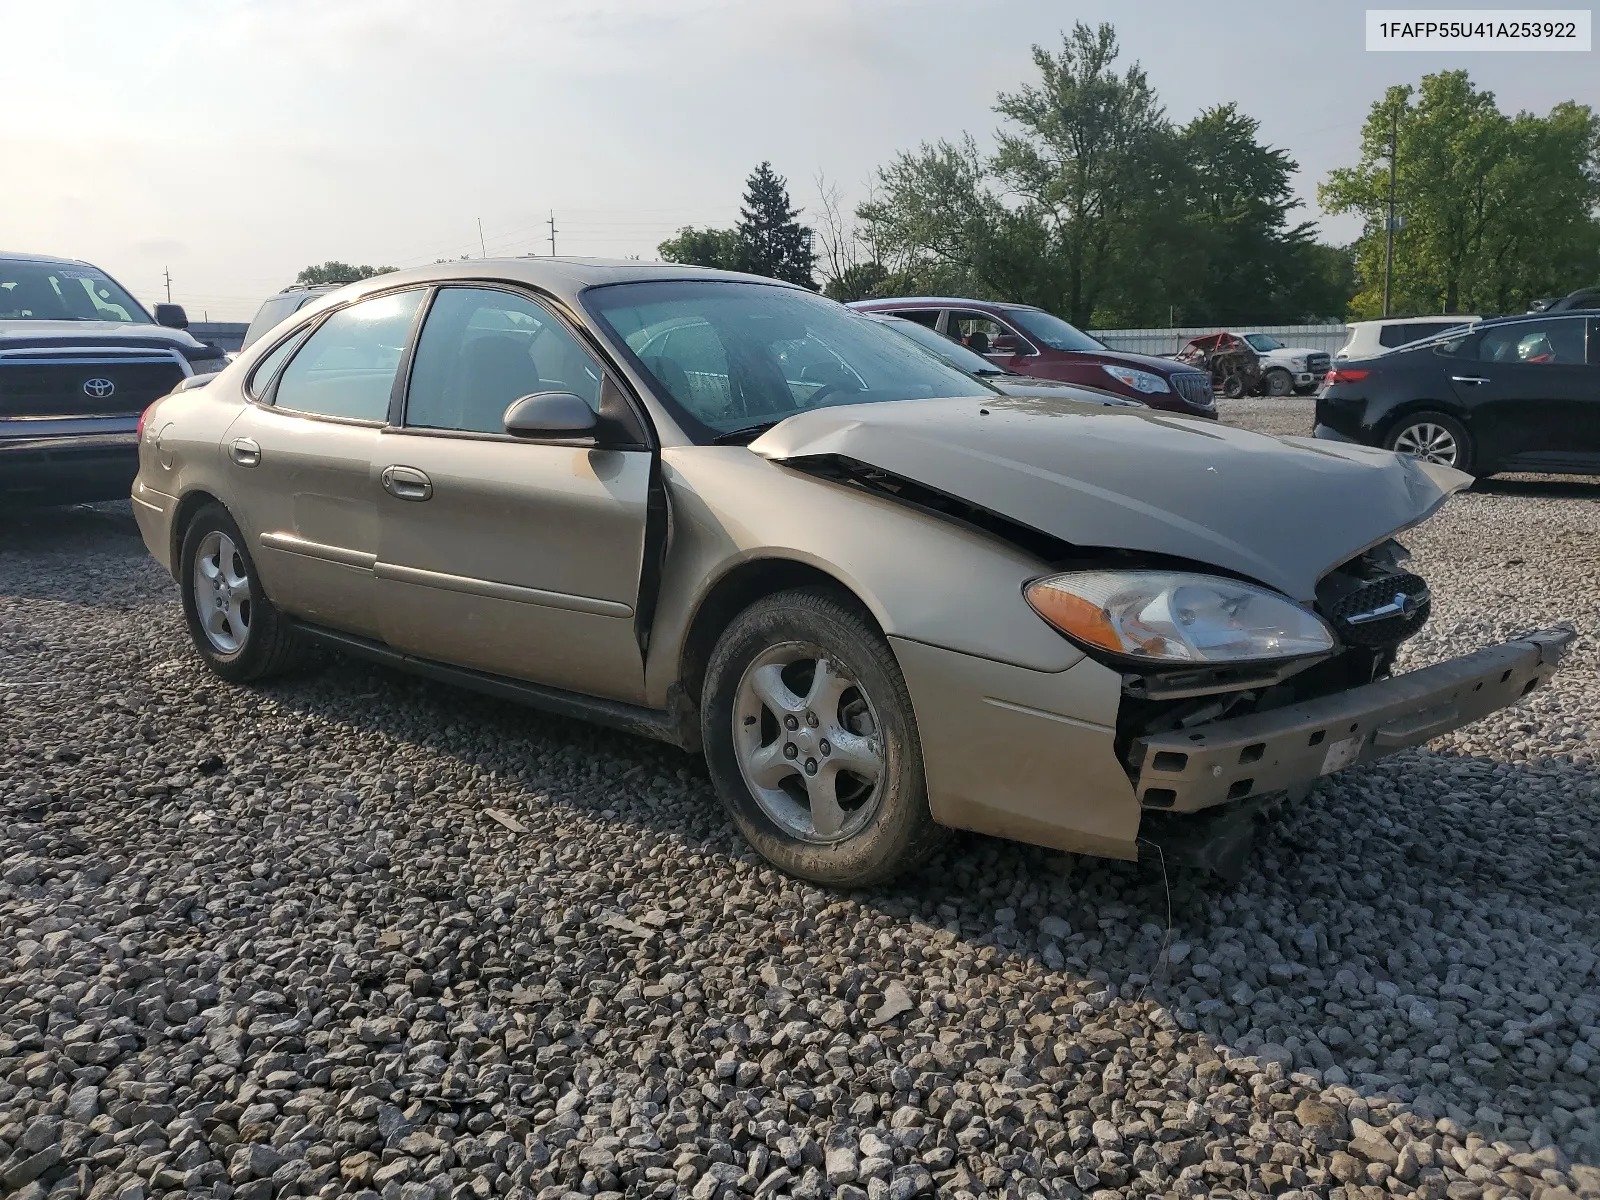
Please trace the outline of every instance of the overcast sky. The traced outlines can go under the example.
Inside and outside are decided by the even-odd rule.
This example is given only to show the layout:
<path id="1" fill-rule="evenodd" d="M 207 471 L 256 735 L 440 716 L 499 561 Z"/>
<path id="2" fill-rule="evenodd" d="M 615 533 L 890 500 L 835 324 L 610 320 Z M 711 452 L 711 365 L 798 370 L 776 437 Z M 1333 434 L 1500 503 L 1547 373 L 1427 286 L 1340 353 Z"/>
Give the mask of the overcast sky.
<path id="1" fill-rule="evenodd" d="M 1361 120 L 1384 86 L 1462 64 L 1509 109 L 1544 111 L 1565 98 L 1600 103 L 1600 63 L 1594 54 L 1370 54 L 1364 51 L 1364 5 L 1333 0 L 1313 5 L 1253 0 L 1103 0 L 402 0 L 142 0 L 138 3 L 0 0 L 8 120 L 0 124 L 0 248 L 82 257 L 102 266 L 148 302 L 164 297 L 163 270 L 193 319 L 244 319 L 306 264 L 331 259 L 408 266 L 479 251 L 478 218 L 489 254 L 547 253 L 549 210 L 554 209 L 560 253 L 654 257 L 654 247 L 683 224 L 733 224 L 745 175 L 763 158 L 788 178 L 795 203 L 814 207 L 819 170 L 857 199 L 877 165 L 924 140 L 970 131 L 987 143 L 995 94 L 1031 78 L 1030 45 L 1056 46 L 1074 19 L 1115 22 L 1126 61 L 1141 60 L 1173 119 L 1231 100 L 1262 121 L 1264 139 L 1296 157 L 1308 216 L 1318 217 L 1314 188 L 1330 167 L 1354 161 Z M 1355 230 L 1345 220 L 1321 222 L 1329 240 L 1348 240 Z"/>

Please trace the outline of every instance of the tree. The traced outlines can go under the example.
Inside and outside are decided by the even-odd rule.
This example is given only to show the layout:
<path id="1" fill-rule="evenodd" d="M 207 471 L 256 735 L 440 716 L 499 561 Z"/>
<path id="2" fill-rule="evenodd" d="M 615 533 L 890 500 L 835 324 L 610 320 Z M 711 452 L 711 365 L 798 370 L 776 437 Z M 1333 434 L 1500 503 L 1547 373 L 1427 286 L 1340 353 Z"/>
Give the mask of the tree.
<path id="1" fill-rule="evenodd" d="M 1268 322 L 1342 310 L 1343 300 L 1328 294 L 1337 277 L 1307 223 L 1291 224 L 1293 159 L 1258 141 L 1258 123 L 1229 105 L 1204 112 L 1180 130 L 1173 127 L 1139 64 L 1116 71 L 1117 44 L 1113 27 L 1077 24 L 1056 53 L 1034 48 L 1039 81 L 998 97 L 997 110 L 1009 123 L 996 134 L 996 152 L 985 157 L 972 137 L 928 143 L 897 156 L 876 174 L 876 195 L 856 210 L 891 276 L 875 285 L 881 295 L 892 287 L 1030 302 L 1086 327 L 1166 323 L 1180 313 L 1191 320 Z"/>
<path id="2" fill-rule="evenodd" d="M 816 263 L 812 230 L 796 221 L 800 210 L 791 207 L 786 181 L 764 161 L 748 177 L 739 224 L 733 229 L 684 227 L 675 237 L 658 244 L 658 252 L 664 261 L 748 272 L 816 288 L 814 274 Z"/>
<path id="3" fill-rule="evenodd" d="M 1137 210 L 1148 205 L 1163 179 L 1157 167 L 1170 131 L 1161 108 L 1142 68 L 1135 62 L 1120 76 L 1111 67 L 1120 52 L 1112 25 L 1102 23 L 1096 30 L 1079 21 L 1056 56 L 1035 45 L 1032 56 L 1041 80 L 999 97 L 996 108 L 1016 129 L 999 133 L 993 167 L 1000 180 L 1040 218 L 1060 259 L 1055 304 L 1071 322 L 1088 325 L 1117 268 L 1119 237 Z"/>
<path id="4" fill-rule="evenodd" d="M 675 237 L 661 243 L 657 248 L 662 260 L 669 262 L 731 270 L 740 269 L 739 240 L 735 230 L 699 229 L 691 226 L 680 229 Z"/>
<path id="5" fill-rule="evenodd" d="M 1419 87 L 1395 86 L 1373 105 L 1363 131 L 1359 164 L 1334 170 L 1318 192 L 1326 211 L 1361 215 L 1365 231 L 1355 246 L 1360 289 L 1351 307 L 1361 317 L 1381 314 L 1391 136 L 1395 141 L 1396 207 L 1404 222 L 1395 234 L 1391 294 L 1394 312 L 1516 311 L 1540 296 L 1559 294 L 1600 278 L 1600 118 L 1586 105 L 1564 102 L 1543 118 L 1526 112 L 1510 117 L 1500 111 L 1492 92 L 1477 90 L 1464 70 L 1424 76 Z"/>
<path id="6" fill-rule="evenodd" d="M 301 270 L 295 279 L 297 283 L 312 285 L 352 282 L 395 271 L 393 266 L 376 267 L 369 265 L 356 266 L 335 260 L 331 260 L 320 265 L 311 265 Z"/>
<path id="7" fill-rule="evenodd" d="M 1314 227 L 1309 221 L 1290 225 L 1290 216 L 1302 203 L 1293 193 L 1292 180 L 1298 166 L 1286 151 L 1265 146 L 1258 140 L 1259 122 L 1227 104 L 1203 111 L 1179 132 L 1186 173 L 1182 185 L 1188 213 L 1184 238 L 1192 260 L 1182 280 L 1174 282 L 1186 322 L 1204 324 L 1251 324 L 1342 314 L 1351 293 L 1338 294 L 1349 274 L 1338 269 L 1349 257 L 1314 241 Z"/>
<path id="8" fill-rule="evenodd" d="M 747 180 L 740 221 L 736 229 L 741 270 L 778 279 L 815 289 L 814 273 L 816 261 L 812 230 L 798 222 L 799 210 L 791 206 L 786 180 L 772 170 L 770 162 L 763 161 Z"/>

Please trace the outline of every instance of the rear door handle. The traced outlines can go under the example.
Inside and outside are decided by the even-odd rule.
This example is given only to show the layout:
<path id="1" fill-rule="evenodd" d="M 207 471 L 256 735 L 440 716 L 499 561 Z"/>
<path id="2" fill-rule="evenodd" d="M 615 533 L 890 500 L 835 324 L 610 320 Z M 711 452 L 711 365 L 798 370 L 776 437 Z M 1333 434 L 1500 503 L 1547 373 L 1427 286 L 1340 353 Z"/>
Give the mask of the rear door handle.
<path id="1" fill-rule="evenodd" d="M 383 470 L 381 477 L 384 488 L 392 495 L 399 499 L 418 502 L 430 499 L 433 493 L 433 488 L 430 478 L 423 472 L 415 468 L 401 465 L 390 465 Z"/>
<path id="2" fill-rule="evenodd" d="M 1489 377 L 1478 376 L 1452 375 L 1450 379 L 1454 382 L 1470 385 L 1478 385 L 1490 382 Z"/>
<path id="3" fill-rule="evenodd" d="M 253 467 L 260 464 L 262 455 L 259 444 L 253 439 L 246 437 L 235 438 L 230 444 L 229 449 L 230 456 L 236 464 L 246 467 Z"/>

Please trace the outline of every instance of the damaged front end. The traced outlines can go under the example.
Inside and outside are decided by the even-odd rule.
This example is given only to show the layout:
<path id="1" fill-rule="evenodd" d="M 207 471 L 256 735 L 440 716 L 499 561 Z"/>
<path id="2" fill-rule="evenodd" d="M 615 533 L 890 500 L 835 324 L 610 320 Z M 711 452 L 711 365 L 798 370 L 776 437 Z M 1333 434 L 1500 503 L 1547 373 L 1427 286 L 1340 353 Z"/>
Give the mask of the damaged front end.
<path id="1" fill-rule="evenodd" d="M 1034 820 L 1014 796 L 984 825 L 971 815 L 986 805 L 968 796 L 961 824 L 1058 845 L 1093 845 L 1098 853 L 1158 846 L 1165 856 L 1231 874 L 1242 862 L 1257 816 L 1330 772 L 1414 746 L 1511 704 L 1549 679 L 1574 634 L 1548 629 L 1402 676 L 1392 675 L 1399 647 L 1428 621 L 1432 597 L 1395 537 L 1425 520 L 1470 479 L 1459 472 L 1392 453 L 1261 435 L 1156 415 L 1005 398 L 869 404 L 800 414 L 753 441 L 751 451 L 795 469 L 954 521 L 1020 548 L 1053 571 L 1024 585 L 1032 610 L 1121 682 L 1111 748 L 1131 787 L 1136 819 L 1091 831 L 1080 799 L 1068 814 Z M 983 702 L 1066 724 L 1104 718 L 998 694 Z M 1219 637 L 1205 644 L 1184 633 L 1198 611 Z M 1253 606 L 1271 619 L 1234 621 Z"/>
<path id="2" fill-rule="evenodd" d="M 1550 678 L 1574 633 L 1552 628 L 1397 677 L 1391 673 L 1400 644 L 1425 625 L 1432 605 L 1426 582 L 1404 569 L 1407 553 L 1391 540 L 1333 571 L 1318 585 L 1316 611 L 1341 638 L 1339 652 L 1310 664 L 1278 666 L 1272 679 L 1214 681 L 1204 693 L 1180 673 L 1124 676 L 1116 745 L 1142 807 L 1141 840 L 1159 849 L 1163 858 L 1235 876 L 1247 857 L 1259 823 L 1323 775 L 1415 746 L 1514 703 Z"/>

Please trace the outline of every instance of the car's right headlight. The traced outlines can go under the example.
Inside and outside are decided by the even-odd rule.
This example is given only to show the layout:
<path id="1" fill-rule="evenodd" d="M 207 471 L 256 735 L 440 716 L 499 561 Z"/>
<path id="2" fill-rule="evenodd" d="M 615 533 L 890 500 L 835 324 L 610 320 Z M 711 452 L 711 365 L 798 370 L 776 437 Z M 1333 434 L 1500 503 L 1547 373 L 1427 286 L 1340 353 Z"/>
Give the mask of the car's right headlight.
<path id="1" fill-rule="evenodd" d="M 1080 644 L 1121 657 L 1152 663 L 1191 664 L 1226 664 L 1307 657 L 1331 652 L 1337 644 L 1329 628 L 1316 616 L 1281 595 L 1254 585 L 1221 577 L 1170 571 L 1097 570 L 1056 574 L 1030 582 L 1023 591 L 1029 604 L 1044 620 Z"/>

